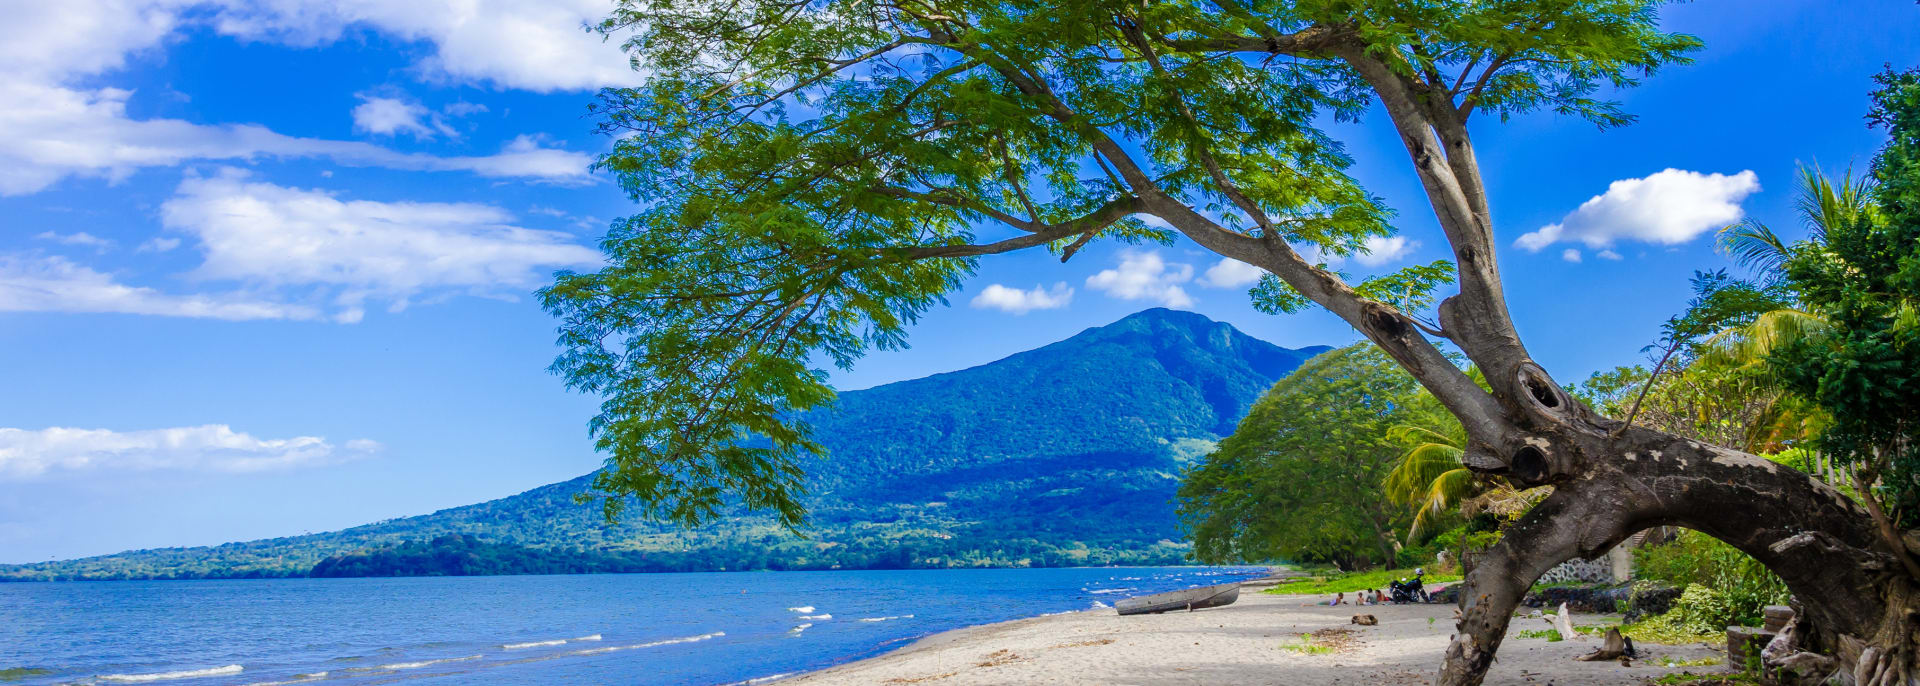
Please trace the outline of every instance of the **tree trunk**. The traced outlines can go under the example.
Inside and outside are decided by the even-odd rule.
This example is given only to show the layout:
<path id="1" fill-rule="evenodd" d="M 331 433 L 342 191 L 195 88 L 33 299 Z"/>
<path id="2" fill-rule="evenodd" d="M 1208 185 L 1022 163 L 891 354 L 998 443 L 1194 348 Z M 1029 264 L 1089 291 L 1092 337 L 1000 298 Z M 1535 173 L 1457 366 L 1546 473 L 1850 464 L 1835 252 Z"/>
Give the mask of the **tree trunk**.
<path id="1" fill-rule="evenodd" d="M 1882 683 L 1903 683 L 1912 657 L 1909 582 L 1875 530 L 1872 518 L 1860 505 L 1804 473 L 1750 455 L 1635 427 L 1613 438 L 1607 432 L 1618 424 L 1604 419 L 1593 423 L 1573 421 L 1532 433 L 1524 446 L 1541 456 L 1513 458 L 1514 471 L 1528 471 L 1530 483 L 1554 483 L 1556 491 L 1505 532 L 1501 541 L 1481 556 L 1465 580 L 1460 598 L 1462 612 L 1439 681 L 1448 686 L 1479 685 L 1505 634 L 1513 609 L 1532 583 L 1553 566 L 1572 558 L 1594 559 L 1634 533 L 1654 526 L 1675 525 L 1702 531 L 1745 552 L 1782 577 L 1811 622 L 1848 665 L 1877 665 Z M 1872 654 L 1847 655 L 1849 642 L 1880 648 Z"/>

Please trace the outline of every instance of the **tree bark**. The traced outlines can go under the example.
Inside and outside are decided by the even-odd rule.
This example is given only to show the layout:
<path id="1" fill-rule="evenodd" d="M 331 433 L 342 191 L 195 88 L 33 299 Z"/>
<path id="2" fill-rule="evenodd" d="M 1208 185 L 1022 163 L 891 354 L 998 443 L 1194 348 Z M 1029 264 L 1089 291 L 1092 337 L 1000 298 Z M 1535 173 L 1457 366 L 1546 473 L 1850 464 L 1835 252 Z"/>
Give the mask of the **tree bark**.
<path id="1" fill-rule="evenodd" d="M 1594 559 L 1634 533 L 1654 526 L 1675 525 L 1699 530 L 1742 550 L 1781 576 L 1815 625 L 1832 635 L 1867 639 L 1879 635 L 1890 614 L 1889 585 L 1906 583 L 1887 576 L 1899 566 L 1874 529 L 1871 517 L 1855 502 L 1808 475 L 1754 456 L 1644 429 L 1630 429 L 1613 439 L 1607 425 L 1593 425 L 1582 431 L 1542 431 L 1537 438 L 1587 467 L 1557 483 L 1555 492 L 1504 533 L 1503 540 L 1483 554 L 1465 580 L 1460 598 L 1462 613 L 1439 682 L 1448 686 L 1479 685 L 1504 635 L 1513 610 L 1526 590 L 1551 567 L 1572 558 Z"/>

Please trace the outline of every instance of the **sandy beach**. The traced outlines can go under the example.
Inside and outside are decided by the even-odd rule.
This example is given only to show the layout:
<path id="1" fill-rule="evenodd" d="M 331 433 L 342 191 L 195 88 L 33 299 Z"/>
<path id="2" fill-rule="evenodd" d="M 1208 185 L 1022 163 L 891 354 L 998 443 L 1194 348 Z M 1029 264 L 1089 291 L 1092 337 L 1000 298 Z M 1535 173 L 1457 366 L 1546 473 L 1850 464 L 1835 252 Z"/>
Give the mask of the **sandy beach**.
<path id="1" fill-rule="evenodd" d="M 1350 684 L 1374 686 L 1430 684 L 1437 671 L 1452 629 L 1452 605 L 1422 605 L 1349 607 L 1307 606 L 1314 597 L 1274 595 L 1247 590 L 1234 605 L 1210 610 L 1127 617 L 1102 609 L 1026 619 L 957 630 L 930 636 L 898 651 L 785 681 L 791 684 L 926 684 L 937 686 L 972 684 Z M 1722 651 L 1704 645 L 1640 646 L 1642 657 L 1630 663 L 1574 661 L 1599 644 L 1595 638 L 1556 642 L 1515 636 L 1519 631 L 1549 628 L 1541 619 L 1515 619 L 1487 684 L 1552 684 L 1563 686 L 1633 683 L 1676 671 L 1715 672 L 1724 665 L 1667 668 L 1654 665 L 1664 656 L 1683 661 L 1722 656 Z M 1323 633 L 1317 643 L 1339 646 L 1330 653 L 1312 654 L 1283 647 L 1317 631 Z M 1349 621 L 1356 612 L 1376 615 L 1379 626 L 1356 626 Z M 1575 615 L 1575 624 L 1597 624 L 1618 618 Z"/>

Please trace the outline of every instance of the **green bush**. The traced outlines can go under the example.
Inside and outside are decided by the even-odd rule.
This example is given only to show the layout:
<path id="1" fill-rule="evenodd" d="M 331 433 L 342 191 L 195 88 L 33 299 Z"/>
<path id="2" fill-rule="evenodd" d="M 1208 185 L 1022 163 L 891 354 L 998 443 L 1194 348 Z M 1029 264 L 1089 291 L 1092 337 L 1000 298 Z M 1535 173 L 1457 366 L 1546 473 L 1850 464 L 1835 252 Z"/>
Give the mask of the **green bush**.
<path id="1" fill-rule="evenodd" d="M 1736 621 L 1736 612 L 1733 605 L 1726 596 L 1702 585 L 1692 584 L 1687 587 L 1666 617 L 1678 627 L 1693 633 L 1704 634 L 1721 632 Z"/>
<path id="2" fill-rule="evenodd" d="M 1643 547 L 1634 550 L 1636 575 L 1640 579 L 1664 582 L 1681 588 L 1696 584 L 1716 592 L 1730 609 L 1725 624 L 1715 631 L 1723 630 L 1726 625 L 1760 625 L 1765 605 L 1785 604 L 1790 594 L 1784 582 L 1754 559 L 1728 544 L 1696 531 L 1685 530 L 1669 544 Z"/>

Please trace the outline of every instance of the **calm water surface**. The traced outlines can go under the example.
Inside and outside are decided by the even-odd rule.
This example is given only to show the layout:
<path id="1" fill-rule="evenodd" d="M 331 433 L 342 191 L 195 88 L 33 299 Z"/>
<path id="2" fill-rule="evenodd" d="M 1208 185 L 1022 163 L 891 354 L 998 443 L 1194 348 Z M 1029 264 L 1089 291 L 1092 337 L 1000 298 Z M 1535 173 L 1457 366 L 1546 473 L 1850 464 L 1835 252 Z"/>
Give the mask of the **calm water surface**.
<path id="1" fill-rule="evenodd" d="M 544 576 L 0 584 L 0 683 L 49 684 L 177 683 L 192 686 L 277 683 L 720 684 L 775 679 L 885 652 L 928 634 L 965 626 L 1110 604 L 1117 597 L 1227 581 L 1260 573 L 1257 568 L 1158 568 L 785 572 Z"/>

